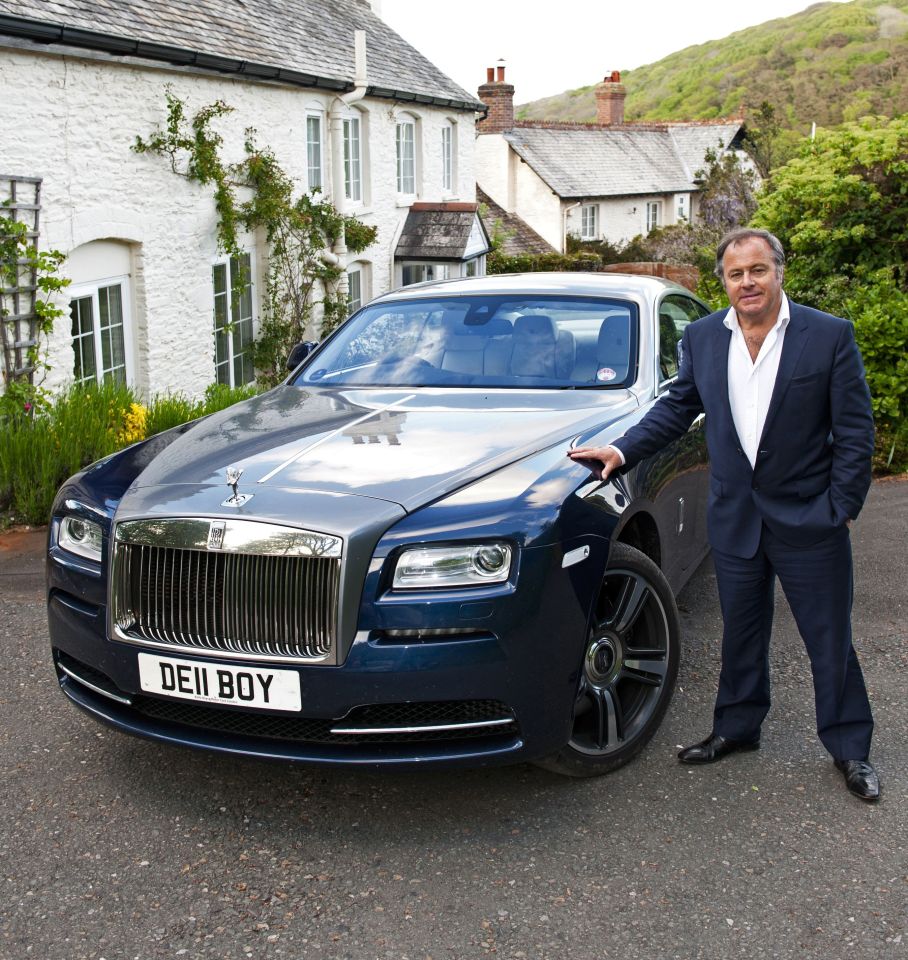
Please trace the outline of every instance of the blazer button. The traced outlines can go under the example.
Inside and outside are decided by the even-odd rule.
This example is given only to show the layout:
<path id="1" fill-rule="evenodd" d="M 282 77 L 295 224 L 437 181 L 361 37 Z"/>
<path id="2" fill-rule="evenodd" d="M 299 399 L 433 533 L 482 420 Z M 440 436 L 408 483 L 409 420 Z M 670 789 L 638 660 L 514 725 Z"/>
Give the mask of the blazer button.
<path id="1" fill-rule="evenodd" d="M 756 492 L 758 492 L 760 488 L 759 485 L 755 484 L 752 486 L 752 490 Z"/>

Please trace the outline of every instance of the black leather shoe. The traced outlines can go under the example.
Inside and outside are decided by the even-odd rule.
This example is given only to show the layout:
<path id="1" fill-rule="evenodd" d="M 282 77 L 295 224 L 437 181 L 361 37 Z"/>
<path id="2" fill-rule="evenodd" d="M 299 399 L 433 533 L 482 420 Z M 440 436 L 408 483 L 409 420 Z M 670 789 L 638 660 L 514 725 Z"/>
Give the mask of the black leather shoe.
<path id="1" fill-rule="evenodd" d="M 848 790 L 863 800 L 874 803 L 880 799 L 880 785 L 878 776 L 873 766 L 869 762 L 860 760 L 848 760 L 844 761 L 836 760 L 834 765 L 843 773 Z"/>
<path id="2" fill-rule="evenodd" d="M 692 764 L 705 764 L 715 762 L 732 753 L 742 751 L 751 751 L 759 749 L 760 745 L 759 739 L 750 741 L 740 741 L 728 739 L 718 735 L 710 735 L 709 737 L 698 743 L 683 749 L 678 754 L 678 758 L 681 762 Z"/>

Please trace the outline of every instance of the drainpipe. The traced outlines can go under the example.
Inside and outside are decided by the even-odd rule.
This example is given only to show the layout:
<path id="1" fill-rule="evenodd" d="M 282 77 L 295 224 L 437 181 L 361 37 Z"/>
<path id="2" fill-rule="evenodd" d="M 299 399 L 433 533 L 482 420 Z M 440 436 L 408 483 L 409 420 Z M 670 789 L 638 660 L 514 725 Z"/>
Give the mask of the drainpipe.
<path id="1" fill-rule="evenodd" d="M 362 99 L 367 93 L 366 33 L 362 30 L 355 30 L 354 35 L 355 69 L 353 90 L 335 97 L 329 111 L 329 127 L 331 144 L 332 196 L 334 206 L 341 215 L 345 215 L 347 206 L 344 187 L 343 128 L 344 111 L 346 107 Z M 341 233 L 333 248 L 333 254 L 327 251 L 323 258 L 328 262 L 337 265 L 342 272 L 337 284 L 337 293 L 345 297 L 348 289 L 348 282 L 346 273 L 347 259 L 347 250 L 343 227 Z M 361 139 L 361 152 L 363 147 Z"/>

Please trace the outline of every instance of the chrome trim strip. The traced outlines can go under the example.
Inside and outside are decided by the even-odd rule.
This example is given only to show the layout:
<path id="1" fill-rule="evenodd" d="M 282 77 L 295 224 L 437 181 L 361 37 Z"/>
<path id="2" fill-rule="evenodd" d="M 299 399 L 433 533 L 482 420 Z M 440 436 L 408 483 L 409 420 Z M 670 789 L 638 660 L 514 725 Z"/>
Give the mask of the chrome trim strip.
<path id="1" fill-rule="evenodd" d="M 237 660 L 288 665 L 316 664 L 329 662 L 330 652 L 314 656 L 294 656 L 244 652 L 228 648 L 220 649 L 156 641 L 123 633 L 119 628 L 114 628 L 115 638 L 119 641 L 144 648 L 160 650 L 173 655 L 184 654 L 205 658 L 213 658 L 223 661 Z"/>
<path id="2" fill-rule="evenodd" d="M 339 735 L 344 734 L 349 735 L 398 734 L 445 731 L 507 725 L 516 723 L 513 717 L 493 720 L 468 722 L 451 724 L 423 725 L 399 727 L 332 727 L 330 733 Z"/>
<path id="3" fill-rule="evenodd" d="M 256 482 L 260 484 L 266 483 L 277 474 L 319 446 L 355 426 L 381 414 L 414 398 L 416 394 L 411 394 L 384 406 L 371 411 L 360 417 L 338 428 L 294 454 Z"/>
<path id="4" fill-rule="evenodd" d="M 101 695 L 120 703 L 131 706 L 133 701 L 130 698 L 114 694 L 86 680 L 58 661 L 57 665 L 60 670 L 76 682 Z"/>
<path id="5" fill-rule="evenodd" d="M 277 524 L 250 520 L 185 517 L 120 521 L 115 528 L 115 541 L 143 546 L 164 547 L 226 553 L 237 553 L 276 556 L 295 556 L 340 558 L 343 551 L 343 539 L 329 534 Z M 209 534 L 212 524 L 223 524 L 225 528 L 220 546 L 212 551 L 209 545 Z"/>

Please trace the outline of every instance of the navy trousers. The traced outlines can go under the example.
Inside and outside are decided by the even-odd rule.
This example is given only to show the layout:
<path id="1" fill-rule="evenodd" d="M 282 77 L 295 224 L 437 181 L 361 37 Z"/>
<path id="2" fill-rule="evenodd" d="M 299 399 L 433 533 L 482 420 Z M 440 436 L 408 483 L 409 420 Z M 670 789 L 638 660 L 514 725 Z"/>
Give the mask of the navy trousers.
<path id="1" fill-rule="evenodd" d="M 746 559 L 713 550 L 720 602 L 724 621 L 721 674 L 714 714 L 714 734 L 741 741 L 758 739 L 761 724 L 770 707 L 769 646 L 773 616 L 774 583 L 777 576 L 804 641 L 812 669 L 819 739 L 836 760 L 868 759 L 874 722 L 861 670 L 852 644 L 851 617 L 853 590 L 851 546 L 848 528 L 842 528 L 812 547 L 791 547 L 774 536 L 764 525 L 756 555 Z"/>

